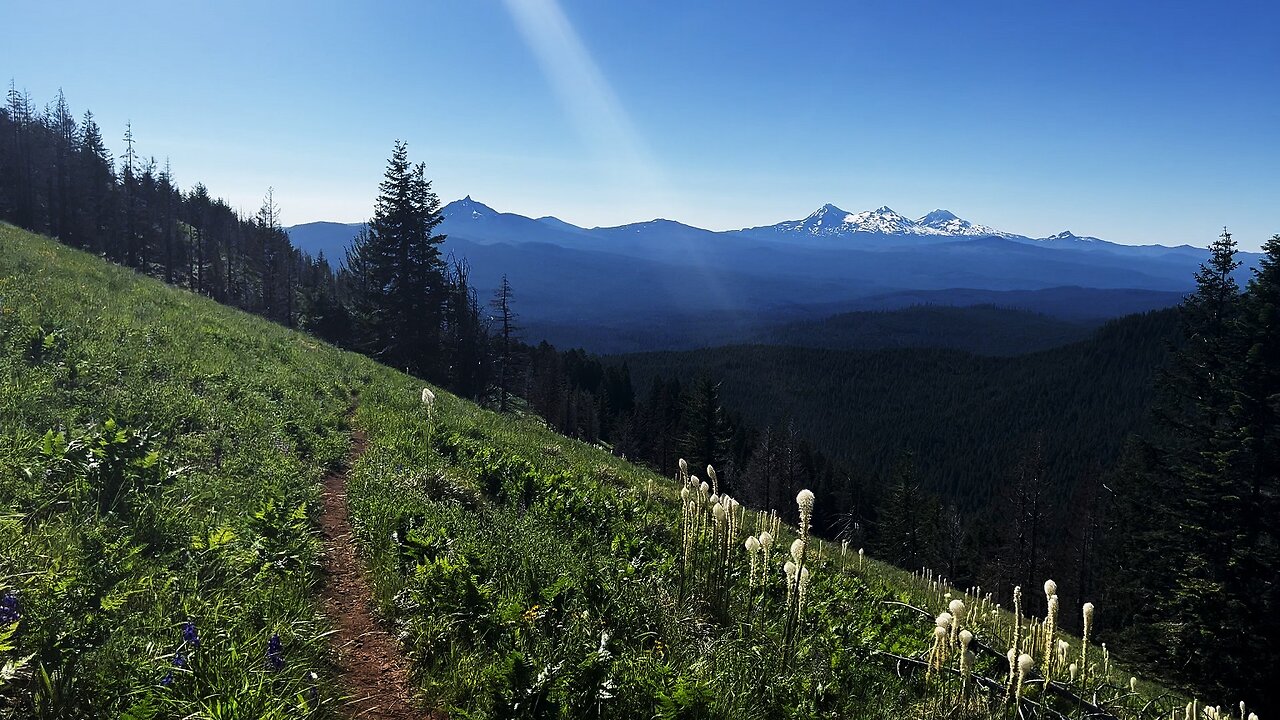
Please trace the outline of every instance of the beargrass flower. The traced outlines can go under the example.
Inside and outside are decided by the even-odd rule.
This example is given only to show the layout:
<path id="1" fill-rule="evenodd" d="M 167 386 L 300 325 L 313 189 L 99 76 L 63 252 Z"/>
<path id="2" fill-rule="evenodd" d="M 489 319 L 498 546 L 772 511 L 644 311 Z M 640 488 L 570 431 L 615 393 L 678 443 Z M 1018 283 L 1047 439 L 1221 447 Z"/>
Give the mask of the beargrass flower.
<path id="1" fill-rule="evenodd" d="M 1024 653 L 1019 656 L 1017 661 L 1018 677 L 1016 696 L 1017 700 L 1020 701 L 1023 684 L 1027 675 L 1035 668 L 1035 660 L 1029 655 Z"/>
<path id="2" fill-rule="evenodd" d="M 1129 686 L 1131 691 L 1136 693 L 1137 689 L 1137 678 L 1132 675 L 1129 681 Z"/>
<path id="3" fill-rule="evenodd" d="M 790 552 L 791 556 L 796 563 L 799 563 L 803 552 L 805 543 L 802 539 L 796 538 L 790 546 Z"/>
<path id="4" fill-rule="evenodd" d="M 801 538 L 807 540 L 810 528 L 815 499 L 814 493 L 807 489 L 802 489 L 796 497 L 799 513 L 799 527 Z"/>
<path id="5" fill-rule="evenodd" d="M 19 610 L 18 599 L 15 593 L 8 592 L 0 597 L 0 625 L 7 625 L 15 623 L 19 621 L 21 616 Z"/>
<path id="6" fill-rule="evenodd" d="M 278 633 L 274 633 L 267 644 L 266 657 L 267 664 L 273 671 L 279 671 L 283 669 L 285 663 L 283 647 Z"/>
<path id="7" fill-rule="evenodd" d="M 434 393 L 428 388 L 424 387 L 421 393 L 421 402 L 426 408 L 429 414 L 432 412 L 436 397 Z"/>
<path id="8" fill-rule="evenodd" d="M 183 624 L 182 631 L 182 636 L 185 643 L 193 648 L 199 647 L 200 641 L 196 627 L 193 621 L 189 620 Z"/>

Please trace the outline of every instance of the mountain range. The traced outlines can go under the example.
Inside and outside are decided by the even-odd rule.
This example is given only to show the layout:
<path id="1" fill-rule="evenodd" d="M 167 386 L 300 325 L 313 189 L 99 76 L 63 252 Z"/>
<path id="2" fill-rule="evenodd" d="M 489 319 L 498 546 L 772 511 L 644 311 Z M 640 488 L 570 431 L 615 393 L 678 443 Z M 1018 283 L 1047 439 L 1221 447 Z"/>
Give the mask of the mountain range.
<path id="1" fill-rule="evenodd" d="M 468 196 L 444 206 L 445 252 L 468 263 L 473 283 L 485 298 L 506 274 L 514 290 L 527 341 L 546 340 L 605 352 L 702 346 L 723 342 L 750 342 L 771 327 L 817 320 L 843 312 L 906 307 L 911 303 L 892 300 L 927 297 L 923 302 L 940 305 L 986 304 L 1038 312 L 1055 318 L 1098 320 L 1175 304 L 1194 284 L 1193 275 L 1208 251 L 1190 246 L 1126 245 L 1066 232 L 1040 239 L 1004 232 L 939 209 L 913 220 L 886 207 L 853 213 L 827 203 L 802 219 L 730 231 L 712 231 L 665 219 L 608 227 L 583 228 L 551 216 L 535 218 L 498 211 Z M 302 250 L 340 261 L 361 224 L 311 223 L 287 228 L 293 241 Z M 1242 252 L 1241 280 L 1259 256 Z"/>

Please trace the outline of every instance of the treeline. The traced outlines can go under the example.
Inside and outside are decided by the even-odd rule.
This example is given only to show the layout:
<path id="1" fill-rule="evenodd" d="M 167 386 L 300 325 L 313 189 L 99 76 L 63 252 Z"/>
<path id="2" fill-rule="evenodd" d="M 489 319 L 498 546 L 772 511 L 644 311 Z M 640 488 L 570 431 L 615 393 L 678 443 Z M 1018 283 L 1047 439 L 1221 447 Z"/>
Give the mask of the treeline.
<path id="1" fill-rule="evenodd" d="M 49 235 L 120 264 L 292 327 L 306 324 L 311 310 L 336 294 L 336 278 L 324 258 L 310 258 L 293 247 L 279 222 L 280 212 L 268 189 L 260 211 L 252 217 L 244 217 L 198 182 L 188 191 L 180 190 L 169 167 L 141 154 L 129 126 L 123 131 L 124 154 L 114 159 L 91 112 L 75 117 L 61 91 L 53 102 L 39 110 L 30 97 L 11 86 L 0 119 L 0 219 L 30 230 Z"/>
<path id="2" fill-rule="evenodd" d="M 281 222 L 281 211 L 268 187 L 261 207 L 251 218 L 242 215 L 199 183 L 184 191 L 178 185 L 170 168 L 139 152 L 130 126 L 123 131 L 124 154 L 114 158 L 91 111 L 77 119 L 62 92 L 43 109 L 11 85 L 0 113 L 0 220 L 57 238 L 64 243 L 287 326 L 301 328 L 341 346 L 363 352 L 386 363 L 416 373 L 468 397 L 484 398 L 490 390 L 489 369 L 494 363 L 481 304 L 469 284 L 466 262 L 442 259 L 436 249 L 443 238 L 430 232 L 440 220 L 439 205 L 420 169 L 409 166 L 404 144 L 397 144 L 371 223 L 343 270 L 335 270 L 323 255 L 314 258 L 292 246 Z"/>
<path id="3" fill-rule="evenodd" d="M 1181 347 L 1161 379 L 1154 427 L 1132 445 L 1109 486 L 1115 490 L 1104 550 L 1107 602 L 1113 607 L 1125 649 L 1223 697 L 1238 697 L 1258 707 L 1262 717 L 1280 711 L 1280 690 L 1274 681 L 1280 663 L 1280 430 L 1280 234 L 1263 244 L 1264 255 L 1243 293 L 1232 274 L 1238 266 L 1235 244 L 1226 232 L 1211 248 L 1212 256 L 1196 276 L 1198 290 L 1181 305 Z"/>

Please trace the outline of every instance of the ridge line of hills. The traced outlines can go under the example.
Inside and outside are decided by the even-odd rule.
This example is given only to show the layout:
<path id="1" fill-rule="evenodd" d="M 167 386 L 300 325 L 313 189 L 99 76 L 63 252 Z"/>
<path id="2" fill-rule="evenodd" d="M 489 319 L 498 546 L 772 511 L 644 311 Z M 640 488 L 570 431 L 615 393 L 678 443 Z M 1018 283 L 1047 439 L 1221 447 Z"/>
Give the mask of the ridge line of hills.
<path id="1" fill-rule="evenodd" d="M 921 304 L 963 306 L 986 304 L 1037 312 L 1059 320 L 1093 322 L 1175 305 L 1189 289 L 1207 250 L 1192 247 L 1127 246 L 1067 233 L 1038 240 L 990 230 L 939 210 L 911 222 L 885 208 L 855 215 L 828 204 L 805 219 L 729 232 L 712 232 L 664 219 L 609 228 L 582 228 L 552 217 L 533 218 L 501 212 L 468 197 L 443 207 L 444 252 L 468 263 L 471 281 L 483 299 L 508 276 L 527 339 L 607 353 L 700 347 L 723 343 L 753 342 L 776 327 L 857 311 L 899 309 Z M 359 225 L 311 223 L 288 228 L 291 240 L 303 250 L 339 261 Z M 1238 278 L 1243 282 L 1259 256 L 1242 253 Z M 907 232 L 928 225 L 930 234 Z M 873 225 L 889 232 L 865 231 Z"/>

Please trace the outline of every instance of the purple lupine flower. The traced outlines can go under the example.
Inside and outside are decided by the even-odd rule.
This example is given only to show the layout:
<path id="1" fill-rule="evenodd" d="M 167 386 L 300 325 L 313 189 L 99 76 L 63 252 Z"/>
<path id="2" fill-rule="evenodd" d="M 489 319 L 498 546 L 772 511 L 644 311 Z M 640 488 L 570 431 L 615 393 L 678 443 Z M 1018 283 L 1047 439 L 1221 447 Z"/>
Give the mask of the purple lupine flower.
<path id="1" fill-rule="evenodd" d="M 161 680 L 160 683 L 162 686 L 166 687 L 170 686 L 173 682 L 174 678 L 174 672 L 171 668 L 167 673 Z"/>
<path id="2" fill-rule="evenodd" d="M 0 597 L 0 625 L 6 625 L 18 622 L 20 618 L 18 606 L 18 598 L 14 592 L 8 592 Z"/>
<path id="3" fill-rule="evenodd" d="M 283 669 L 284 665 L 284 654 L 281 641 L 277 632 L 270 639 L 267 646 L 266 657 L 268 666 L 275 671 L 279 671 Z"/>
<path id="4" fill-rule="evenodd" d="M 179 668 L 187 668 L 187 662 L 186 657 L 180 653 L 176 653 L 172 661 L 172 666 Z"/>
<path id="5" fill-rule="evenodd" d="M 189 620 L 182 626 L 182 636 L 184 641 L 193 648 L 198 647 L 200 642 L 197 630 L 193 622 Z"/>

